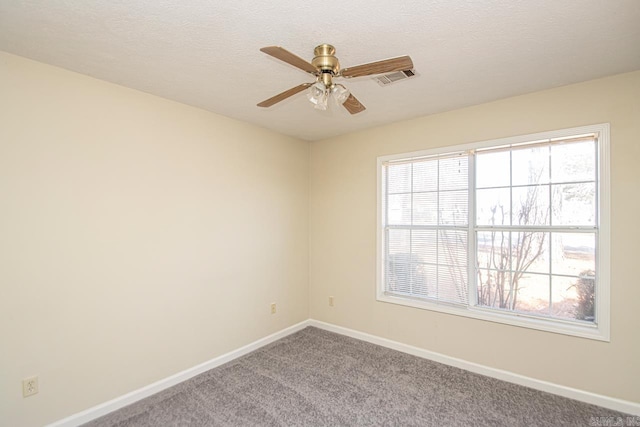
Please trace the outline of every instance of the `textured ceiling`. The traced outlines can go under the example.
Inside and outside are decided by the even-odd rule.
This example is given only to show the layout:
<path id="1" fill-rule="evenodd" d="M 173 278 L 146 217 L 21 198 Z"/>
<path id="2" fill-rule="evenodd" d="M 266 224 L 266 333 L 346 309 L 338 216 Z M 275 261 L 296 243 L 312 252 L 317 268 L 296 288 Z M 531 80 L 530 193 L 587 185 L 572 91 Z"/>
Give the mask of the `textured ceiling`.
<path id="1" fill-rule="evenodd" d="M 232 117 L 303 139 L 316 140 L 374 126 L 614 74 L 640 69 L 640 0 L 455 0 L 408 0 L 404 1 L 356 0 L 343 1 L 237 0 L 126 0 L 0 0 L 0 50 L 27 57 Z M 315 46 L 321 43 L 333 44 L 343 67 L 406 54 L 411 55 L 419 76 L 383 88 L 367 76 L 342 81 L 368 109 L 353 117 L 340 107 L 324 112 L 313 109 L 303 93 L 265 110 L 255 104 L 291 87 L 313 79 L 308 74 L 259 52 L 262 46 L 279 45 L 310 61 Z"/>

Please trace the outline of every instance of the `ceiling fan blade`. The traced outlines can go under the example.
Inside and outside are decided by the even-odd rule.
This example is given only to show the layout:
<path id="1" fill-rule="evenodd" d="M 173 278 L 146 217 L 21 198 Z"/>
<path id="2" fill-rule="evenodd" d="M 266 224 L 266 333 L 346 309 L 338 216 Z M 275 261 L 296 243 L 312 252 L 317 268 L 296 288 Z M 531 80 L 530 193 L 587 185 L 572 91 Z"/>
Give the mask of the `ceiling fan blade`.
<path id="1" fill-rule="evenodd" d="M 281 47 L 277 46 L 268 46 L 260 49 L 261 51 L 278 59 L 296 67 L 312 74 L 317 75 L 318 71 L 312 64 L 301 58 Z"/>
<path id="2" fill-rule="evenodd" d="M 359 102 L 357 98 L 355 98 L 351 93 L 343 105 L 351 114 L 356 114 L 361 112 L 365 110 L 366 108 L 364 105 Z"/>
<path id="3" fill-rule="evenodd" d="M 388 59 L 355 66 L 342 69 L 341 74 L 342 76 L 347 78 L 356 77 L 393 72 L 398 71 L 409 70 L 413 68 L 413 62 L 409 56 L 402 56 L 400 57 L 392 58 Z"/>
<path id="4" fill-rule="evenodd" d="M 312 85 L 312 83 L 304 83 L 302 84 L 287 90 L 264 101 L 260 102 L 257 106 L 262 107 L 269 107 L 279 102 L 300 92 L 304 90 Z"/>

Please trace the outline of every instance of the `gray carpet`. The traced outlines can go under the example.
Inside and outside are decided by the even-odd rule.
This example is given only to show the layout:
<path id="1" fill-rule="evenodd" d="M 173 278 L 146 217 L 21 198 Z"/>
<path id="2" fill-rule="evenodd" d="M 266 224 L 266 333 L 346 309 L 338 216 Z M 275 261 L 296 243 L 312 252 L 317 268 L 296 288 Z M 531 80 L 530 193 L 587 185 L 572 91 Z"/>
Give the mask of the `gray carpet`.
<path id="1" fill-rule="evenodd" d="M 303 330 L 162 392 L 91 422 L 85 426 L 338 426 L 365 425 L 408 426 L 507 426 L 588 425 L 597 417 L 625 417 L 624 414 L 490 378 L 312 327 Z"/>

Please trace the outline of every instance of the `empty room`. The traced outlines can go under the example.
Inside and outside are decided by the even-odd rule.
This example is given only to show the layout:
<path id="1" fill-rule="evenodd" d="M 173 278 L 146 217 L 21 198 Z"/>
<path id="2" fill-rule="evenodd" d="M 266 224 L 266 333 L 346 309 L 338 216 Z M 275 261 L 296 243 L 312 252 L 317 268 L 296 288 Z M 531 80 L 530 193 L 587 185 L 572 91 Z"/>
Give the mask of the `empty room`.
<path id="1" fill-rule="evenodd" d="M 640 288 L 637 276 L 640 198 L 640 0 L 514 0 L 296 2 L 243 0 L 196 1 L 0 0 L 0 427 L 120 426 L 640 426 Z"/>

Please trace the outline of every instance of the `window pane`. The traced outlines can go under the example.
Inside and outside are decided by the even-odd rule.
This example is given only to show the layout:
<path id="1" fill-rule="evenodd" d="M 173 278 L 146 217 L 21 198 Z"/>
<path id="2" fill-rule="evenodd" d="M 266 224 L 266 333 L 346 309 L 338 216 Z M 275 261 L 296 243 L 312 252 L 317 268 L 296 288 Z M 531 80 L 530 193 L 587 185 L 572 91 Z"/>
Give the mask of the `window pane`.
<path id="1" fill-rule="evenodd" d="M 552 303 L 551 312 L 553 316 L 568 319 L 577 319 L 578 301 L 577 283 L 579 279 L 575 278 L 558 276 L 552 276 Z M 593 298 L 593 287 L 582 287 L 581 293 L 588 292 L 590 297 Z M 591 310 L 588 314 L 592 321 L 593 315 L 592 305 Z M 589 307 L 583 307 L 588 311 Z M 587 277 L 587 282 L 590 280 Z M 583 318 L 582 320 L 588 320 Z"/>
<path id="2" fill-rule="evenodd" d="M 477 262 L 479 268 L 503 270 L 510 270 L 510 233 L 503 231 L 497 231 L 493 232 L 477 232 Z"/>
<path id="3" fill-rule="evenodd" d="M 539 146 L 521 149 L 516 149 L 512 151 L 512 185 L 518 185 L 542 184 L 549 182 L 549 146 Z"/>
<path id="4" fill-rule="evenodd" d="M 382 220 L 382 224 L 381 224 L 384 229 L 388 224 L 387 216 L 388 214 L 388 196 L 384 190 L 380 195 Z M 384 187 L 386 182 L 385 180 L 386 174 L 386 169 L 384 166 L 382 169 L 382 182 Z"/>
<path id="5" fill-rule="evenodd" d="M 437 281 L 436 266 L 428 265 L 416 265 L 415 270 L 413 288 L 413 295 L 420 297 L 436 298 L 437 292 Z"/>
<path id="6" fill-rule="evenodd" d="M 437 262 L 437 253 L 436 230 L 414 230 L 412 236 L 412 261 L 416 262 L 436 264 Z"/>
<path id="7" fill-rule="evenodd" d="M 410 230 L 405 230 L 392 229 L 388 231 L 388 253 L 386 263 L 386 274 L 387 290 L 406 293 L 410 292 L 411 286 L 411 267 L 410 263 L 411 259 L 410 248 Z"/>
<path id="8" fill-rule="evenodd" d="M 596 210 L 595 183 L 581 183 L 579 184 L 552 185 L 553 199 L 553 225 L 580 225 L 587 226 L 596 224 Z"/>
<path id="9" fill-rule="evenodd" d="M 468 173 L 468 157 L 453 157 L 439 160 L 439 190 L 452 190 L 467 189 L 469 180 Z"/>
<path id="10" fill-rule="evenodd" d="M 466 225 L 468 222 L 468 190 L 457 191 L 441 191 L 439 194 L 439 201 L 440 225 Z"/>
<path id="11" fill-rule="evenodd" d="M 583 275 L 590 271 L 595 271 L 595 233 L 552 233 L 552 274 L 559 274 L 577 276 Z"/>
<path id="12" fill-rule="evenodd" d="M 549 276 L 538 274 L 511 275 L 511 273 L 499 271 L 479 270 L 478 275 L 479 280 L 478 297 L 478 303 L 482 306 L 498 308 L 511 311 L 518 311 L 530 314 L 549 315 Z"/>
<path id="13" fill-rule="evenodd" d="M 406 262 L 409 262 L 410 246 L 410 230 L 390 229 L 387 233 L 387 247 L 389 258 L 404 254 L 407 256 Z"/>
<path id="14" fill-rule="evenodd" d="M 392 194 L 387 197 L 388 211 L 388 225 L 411 225 L 411 194 Z"/>
<path id="15" fill-rule="evenodd" d="M 490 225 L 510 225 L 510 192 L 508 188 L 502 189 L 476 190 L 476 197 L 477 225 L 485 226 Z"/>
<path id="16" fill-rule="evenodd" d="M 414 193 L 413 198 L 413 224 L 418 225 L 437 225 L 437 202 L 438 192 L 432 192 L 430 193 Z"/>
<path id="17" fill-rule="evenodd" d="M 553 301 L 552 312 L 555 316 L 572 319 L 595 322 L 595 274 L 586 274 L 579 277 L 573 278 L 552 276 Z"/>
<path id="18" fill-rule="evenodd" d="M 466 272 L 468 245 L 468 235 L 466 231 L 440 230 L 438 235 L 439 239 L 438 243 L 439 247 L 438 256 L 438 263 L 463 267 L 466 276 Z"/>
<path id="19" fill-rule="evenodd" d="M 386 278 L 386 288 L 388 291 L 402 293 L 410 293 L 411 287 L 411 264 L 405 261 L 409 258 L 399 255 L 397 256 L 390 256 L 387 261 Z"/>
<path id="20" fill-rule="evenodd" d="M 508 300 L 506 292 L 511 282 L 511 273 L 504 271 L 489 270 L 483 269 L 478 269 L 478 279 L 477 284 L 478 300 L 478 305 L 487 307 L 508 308 Z"/>
<path id="21" fill-rule="evenodd" d="M 438 271 L 438 299 L 455 303 L 466 304 L 468 301 L 467 271 L 466 267 L 444 266 L 439 266 Z"/>
<path id="22" fill-rule="evenodd" d="M 594 141 L 589 141 L 585 142 L 561 144 L 551 146 L 551 178 L 553 183 L 581 181 L 595 181 L 595 161 L 596 145 Z"/>
<path id="23" fill-rule="evenodd" d="M 523 275 L 514 274 L 513 287 L 510 289 L 515 298 L 512 303 L 515 310 L 524 313 L 548 316 L 550 313 L 550 276 L 537 274 L 521 274 Z"/>
<path id="24" fill-rule="evenodd" d="M 414 163 L 413 170 L 413 191 L 417 192 L 430 191 L 436 191 L 438 187 L 438 165 L 437 160 L 428 160 L 430 161 L 425 161 Z"/>
<path id="25" fill-rule="evenodd" d="M 528 232 L 513 232 L 511 238 L 512 238 L 511 261 L 511 270 L 519 272 L 523 271 L 549 274 L 549 233 L 543 232 Z"/>
<path id="26" fill-rule="evenodd" d="M 549 225 L 550 218 L 549 193 L 549 187 L 546 185 L 542 186 L 535 186 L 517 187 L 512 189 L 512 211 L 513 215 L 512 222 L 513 225 Z"/>
<path id="27" fill-rule="evenodd" d="M 488 153 L 484 154 L 480 153 L 476 156 L 476 187 L 478 188 L 510 186 L 510 154 L 507 150 L 502 152 Z"/>
<path id="28" fill-rule="evenodd" d="M 411 163 L 403 163 L 401 164 L 392 164 L 387 167 L 387 179 L 388 193 L 390 194 L 407 192 L 411 191 Z"/>

